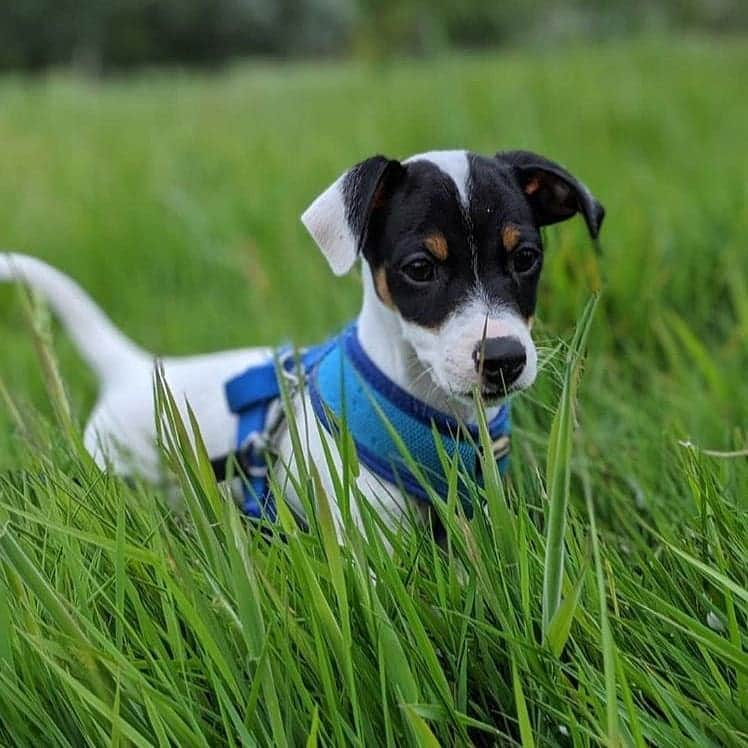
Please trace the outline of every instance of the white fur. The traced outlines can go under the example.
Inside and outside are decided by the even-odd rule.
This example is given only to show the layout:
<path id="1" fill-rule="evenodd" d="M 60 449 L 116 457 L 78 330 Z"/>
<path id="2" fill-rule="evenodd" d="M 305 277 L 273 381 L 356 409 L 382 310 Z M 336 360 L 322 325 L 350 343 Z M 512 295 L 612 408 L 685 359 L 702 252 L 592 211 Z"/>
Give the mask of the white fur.
<path id="1" fill-rule="evenodd" d="M 518 315 L 512 311 L 488 304 L 477 294 L 449 316 L 441 326 L 433 330 L 411 323 L 402 321 L 402 336 L 416 352 L 423 368 L 430 373 L 434 389 L 443 393 L 443 399 L 462 401 L 466 407 L 471 407 L 469 393 L 481 383 L 472 355 L 486 333 L 485 338 L 502 337 L 512 337 L 518 339 L 525 349 L 526 363 L 520 375 L 511 386 L 512 391 L 526 388 L 534 381 L 537 371 L 537 352 L 531 337 L 528 324 Z"/>
<path id="2" fill-rule="evenodd" d="M 468 204 L 469 198 L 469 191 L 470 169 L 467 151 L 463 150 L 436 150 L 413 156 L 407 159 L 404 163 L 426 160 L 436 165 L 439 169 L 450 177 L 456 186 L 462 203 L 465 208 Z"/>
<path id="3" fill-rule="evenodd" d="M 346 174 L 343 174 L 327 189 L 317 197 L 301 216 L 301 220 L 322 251 L 335 275 L 343 275 L 349 271 L 355 262 L 358 250 L 356 240 L 347 221 L 342 187 Z"/>
<path id="4" fill-rule="evenodd" d="M 36 258 L 18 254 L 0 253 L 0 281 L 21 280 L 45 298 L 68 331 L 86 361 L 94 370 L 104 384 L 110 384 L 120 376 L 127 376 L 132 363 L 147 355 L 116 328 L 96 304 L 67 276 Z"/>

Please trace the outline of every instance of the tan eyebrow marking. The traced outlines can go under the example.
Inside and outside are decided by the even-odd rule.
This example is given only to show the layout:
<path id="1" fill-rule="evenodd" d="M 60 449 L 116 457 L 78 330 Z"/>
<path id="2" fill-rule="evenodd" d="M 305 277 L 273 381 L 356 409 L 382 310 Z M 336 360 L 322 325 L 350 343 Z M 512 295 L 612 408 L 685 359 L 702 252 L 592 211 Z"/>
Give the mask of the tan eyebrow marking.
<path id="1" fill-rule="evenodd" d="M 520 236 L 520 231 L 518 227 L 513 224 L 506 224 L 502 229 L 501 234 L 502 242 L 506 250 L 510 252 L 516 248 L 519 242 Z"/>
<path id="2" fill-rule="evenodd" d="M 448 255 L 448 247 L 446 239 L 443 234 L 438 232 L 429 236 L 424 240 L 424 244 L 430 253 L 437 259 L 441 261 L 445 260 Z"/>
<path id="3" fill-rule="evenodd" d="M 374 272 L 374 279 L 375 289 L 379 298 L 386 307 L 393 309 L 395 308 L 388 285 L 385 268 L 381 267 Z"/>

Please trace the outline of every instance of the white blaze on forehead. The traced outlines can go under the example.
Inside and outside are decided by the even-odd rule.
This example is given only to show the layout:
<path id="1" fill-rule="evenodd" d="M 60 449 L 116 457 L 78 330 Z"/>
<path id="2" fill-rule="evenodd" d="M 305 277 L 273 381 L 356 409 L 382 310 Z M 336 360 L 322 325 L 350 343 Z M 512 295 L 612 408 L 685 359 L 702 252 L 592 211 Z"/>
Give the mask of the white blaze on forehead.
<path id="1" fill-rule="evenodd" d="M 436 150 L 412 156 L 403 163 L 425 160 L 434 164 L 452 179 L 458 191 L 463 206 L 468 207 L 468 186 L 470 175 L 470 169 L 467 150 Z"/>

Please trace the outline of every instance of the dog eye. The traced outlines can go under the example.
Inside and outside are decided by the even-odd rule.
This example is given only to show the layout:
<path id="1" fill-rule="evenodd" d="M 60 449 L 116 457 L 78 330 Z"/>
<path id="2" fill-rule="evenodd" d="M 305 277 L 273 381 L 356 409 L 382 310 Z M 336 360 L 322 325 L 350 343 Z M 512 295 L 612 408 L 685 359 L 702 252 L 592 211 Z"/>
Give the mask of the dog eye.
<path id="1" fill-rule="evenodd" d="M 528 275 L 536 270 L 540 261 L 540 254 L 536 249 L 529 247 L 521 248 L 514 252 L 511 257 L 511 263 L 513 271 L 519 275 Z"/>
<path id="2" fill-rule="evenodd" d="M 433 262 L 424 257 L 420 256 L 405 263 L 401 269 L 405 276 L 412 282 L 418 284 L 424 284 L 433 280 L 435 276 L 435 268 Z"/>

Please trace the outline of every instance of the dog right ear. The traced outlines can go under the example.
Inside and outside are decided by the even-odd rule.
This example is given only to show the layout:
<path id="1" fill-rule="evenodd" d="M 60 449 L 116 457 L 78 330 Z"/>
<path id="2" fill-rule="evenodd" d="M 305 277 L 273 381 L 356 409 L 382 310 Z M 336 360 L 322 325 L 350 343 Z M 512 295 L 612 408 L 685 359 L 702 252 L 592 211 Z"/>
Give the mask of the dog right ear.
<path id="1" fill-rule="evenodd" d="M 343 275 L 349 271 L 366 242 L 369 225 L 373 212 L 385 206 L 397 181 L 406 169 L 399 161 L 377 155 L 359 163 L 340 176 L 335 182 L 316 198 L 301 216 L 301 220 L 322 251 L 335 275 Z"/>

